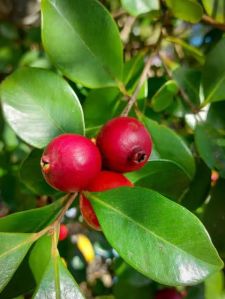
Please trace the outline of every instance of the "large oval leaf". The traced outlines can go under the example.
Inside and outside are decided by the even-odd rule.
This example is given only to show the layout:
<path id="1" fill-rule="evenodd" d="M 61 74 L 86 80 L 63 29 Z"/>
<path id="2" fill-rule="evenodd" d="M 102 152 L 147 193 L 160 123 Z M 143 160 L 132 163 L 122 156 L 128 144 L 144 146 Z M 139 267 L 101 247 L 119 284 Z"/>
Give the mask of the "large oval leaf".
<path id="1" fill-rule="evenodd" d="M 203 13 L 203 10 L 200 4 L 195 0 L 182 0 L 184 1 L 176 0 L 166 0 L 166 2 L 168 6 L 176 17 L 192 23 L 196 23 L 196 22 L 200 21 L 201 18 Z"/>
<path id="2" fill-rule="evenodd" d="M 190 183 L 190 179 L 180 166 L 172 161 L 166 160 L 154 160 L 148 162 L 145 166 L 138 171 L 127 173 L 126 176 L 137 186 L 145 187 L 157 191 L 165 196 L 170 198 L 174 200 L 178 200 L 185 191 Z M 171 173 L 173 174 L 171 177 Z"/>
<path id="3" fill-rule="evenodd" d="M 218 170 L 221 176 L 225 178 L 225 135 L 224 131 L 216 129 L 209 124 L 205 123 L 201 123 L 203 124 L 199 124 L 196 128 L 195 135 L 195 140 L 198 151 L 201 157 L 205 162 L 208 166 L 209 168 Z"/>
<path id="4" fill-rule="evenodd" d="M 203 89 L 205 97 L 205 104 L 212 102 L 223 100 L 225 99 L 225 62 L 224 58 L 225 48 L 225 38 L 222 38 L 216 45 L 209 53 L 206 58 L 206 62 L 203 69 L 202 81 Z"/>
<path id="5" fill-rule="evenodd" d="M 159 0 L 122 0 L 122 6 L 132 15 L 137 16 L 141 14 L 149 12 L 153 10 L 157 10 L 161 7 L 160 6 Z"/>
<path id="6" fill-rule="evenodd" d="M 42 299 L 46 298 L 51 299 L 59 298 L 66 299 L 85 299 L 81 293 L 77 284 L 74 279 L 70 273 L 65 267 L 62 261 L 54 244 L 52 244 L 53 240 L 48 236 L 44 236 L 36 243 L 31 253 L 30 258 L 30 265 L 38 286 L 33 296 L 34 299 Z"/>
<path id="7" fill-rule="evenodd" d="M 224 243 L 225 235 L 225 216 L 224 218 L 225 212 L 224 196 L 225 192 L 225 180 L 221 179 L 220 179 L 214 188 L 212 189 L 210 201 L 209 201 L 208 205 L 206 205 L 203 216 L 203 222 L 205 225 L 211 236 L 213 241 L 222 257 L 225 258 L 225 241 Z"/>
<path id="8" fill-rule="evenodd" d="M 225 21 L 224 4 L 224 0 L 202 0 L 203 5 L 208 15 L 209 15 L 217 21 L 221 23 L 224 23 Z"/>
<path id="9" fill-rule="evenodd" d="M 40 162 L 42 154 L 42 150 L 34 149 L 23 162 L 20 168 L 20 176 L 23 183 L 32 191 L 36 194 L 39 195 L 47 195 L 52 196 L 60 193 L 61 192 L 57 191 L 48 185 L 45 180 L 41 172 Z"/>
<path id="10" fill-rule="evenodd" d="M 153 148 L 155 153 L 157 153 L 158 158 L 165 159 L 173 161 L 179 165 L 186 173 L 191 179 L 195 172 L 195 162 L 191 152 L 185 143 L 182 138 L 169 128 L 165 127 L 150 119 L 145 117 L 144 116 L 142 120 L 152 136 L 153 142 Z"/>
<path id="11" fill-rule="evenodd" d="M 94 88 L 111 86 L 115 86 L 118 79 L 121 79 L 122 71 L 122 46 L 119 35 L 119 32 L 112 18 L 105 8 L 100 3 L 95 0 L 42 0 L 42 38 L 44 46 L 50 58 L 56 67 L 60 69 L 67 77 L 76 82 L 79 82 L 86 86 Z"/>
<path id="12" fill-rule="evenodd" d="M 0 290 L 1 292 L 13 275 L 25 256 L 31 245 L 34 241 L 35 237 L 35 234 L 26 234 L 0 233 L 0 278 L 1 276 L 0 283 Z"/>
<path id="13" fill-rule="evenodd" d="M 223 267 L 223 262 L 219 257 L 204 227 L 197 217 L 181 206 L 152 190 L 137 187 L 131 188 L 127 187 L 123 187 L 100 193 L 87 194 L 92 203 L 99 220 L 104 233 L 109 242 L 118 252 L 125 261 L 145 275 L 161 283 L 168 285 L 189 285 L 198 283 L 210 275 Z"/>
<path id="14" fill-rule="evenodd" d="M 0 218 L 0 232 L 21 232 L 26 233 L 37 232 L 45 227 L 52 221 L 53 221 L 58 214 L 64 203 L 63 199 L 60 199 L 52 204 L 38 209 L 33 209 L 25 211 L 12 214 L 2 218 Z"/>
<path id="15" fill-rule="evenodd" d="M 23 68 L 18 70 L 7 78 L 2 84 L 1 89 L 1 94 L 3 110 L 6 119 L 18 136 L 34 147 L 41 148 L 45 146 L 56 136 L 66 132 L 84 134 L 84 128 L 83 115 L 80 103 L 74 92 L 67 82 L 60 76 L 50 71 L 36 68 Z"/>

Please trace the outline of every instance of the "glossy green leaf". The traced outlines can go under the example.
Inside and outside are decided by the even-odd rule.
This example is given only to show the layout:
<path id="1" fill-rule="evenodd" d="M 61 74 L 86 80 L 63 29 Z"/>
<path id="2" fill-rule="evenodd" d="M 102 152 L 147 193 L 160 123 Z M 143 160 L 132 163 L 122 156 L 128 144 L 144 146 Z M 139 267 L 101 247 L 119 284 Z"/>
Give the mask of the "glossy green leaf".
<path id="1" fill-rule="evenodd" d="M 51 258 L 52 248 L 52 236 L 50 235 L 44 235 L 37 241 L 33 247 L 29 257 L 29 264 L 31 269 L 37 285 L 41 282 L 42 278 L 47 266 L 49 263 Z"/>
<path id="2" fill-rule="evenodd" d="M 202 18 L 203 12 L 202 7 L 197 1 L 193 0 L 182 0 L 184 1 L 176 0 L 166 0 L 166 3 L 173 13 L 175 17 L 185 20 L 185 21 L 193 23 L 197 23 Z"/>
<path id="3" fill-rule="evenodd" d="M 216 251 L 204 227 L 197 217 L 181 206 L 154 191 L 138 187 L 123 187 L 104 192 L 87 194 L 88 198 L 90 199 L 100 222 L 103 232 L 110 243 L 125 261 L 137 270 L 148 277 L 161 283 L 168 285 L 189 285 L 198 283 L 224 266 Z"/>
<path id="4" fill-rule="evenodd" d="M 31 291 L 34 290 L 35 286 L 35 281 L 33 275 L 29 266 L 29 251 L 28 253 L 23 260 L 17 269 L 12 278 L 0 294 L 0 298 L 3 299 L 13 299 L 22 294 L 26 294 Z M 25 298 L 20 298 L 23 299 Z"/>
<path id="5" fill-rule="evenodd" d="M 181 204 L 190 210 L 195 210 L 203 204 L 207 198 L 208 195 L 210 190 L 211 184 L 211 171 L 202 160 L 198 160 L 196 164 L 196 172 L 194 178 L 193 178 L 188 190 L 185 194 L 181 201 Z"/>
<path id="6" fill-rule="evenodd" d="M 177 93 L 178 91 L 178 87 L 175 81 L 173 80 L 169 80 L 158 90 L 152 98 L 152 100 L 151 102 L 153 110 L 157 112 L 160 112 L 164 110 L 169 106 L 172 104 L 174 97 Z"/>
<path id="7" fill-rule="evenodd" d="M 202 0 L 203 5 L 208 15 L 210 16 L 218 22 L 223 23 L 225 22 L 224 4 L 224 1 L 222 0 Z"/>
<path id="8" fill-rule="evenodd" d="M 39 195 L 49 195 L 51 196 L 56 194 L 60 192 L 58 191 L 57 191 L 48 185 L 45 180 L 41 172 L 40 162 L 42 154 L 42 151 L 34 149 L 28 156 L 24 161 L 21 166 L 20 169 L 20 176 L 23 183 L 32 191 L 36 194 Z"/>
<path id="9" fill-rule="evenodd" d="M 209 53 L 206 58 L 206 62 L 204 67 L 203 70 L 202 82 L 205 99 L 205 104 L 212 102 L 224 100 L 225 98 L 224 93 L 225 95 L 225 63 L 224 59 L 225 45 L 225 38 L 222 38 Z"/>
<path id="10" fill-rule="evenodd" d="M 85 124 L 87 128 L 88 129 L 92 127 L 96 127 L 100 126 L 108 120 L 113 117 L 113 116 L 116 112 L 119 105 L 119 93 L 118 89 L 114 88 L 101 88 L 103 89 L 98 89 L 91 91 L 85 100 L 83 107 L 85 119 Z"/>
<path id="11" fill-rule="evenodd" d="M 67 132 L 83 134 L 84 130 L 83 115 L 80 103 L 74 92 L 67 82 L 60 76 L 50 71 L 36 68 L 23 68 L 17 70 L 4 81 L 1 86 L 1 95 L 4 115 L 10 125 L 19 137 L 34 147 L 41 148 L 45 146 L 56 136 Z"/>
<path id="12" fill-rule="evenodd" d="M 216 273 L 210 277 L 205 281 L 205 299 L 223 299 L 222 294 L 223 296 L 224 288 L 224 275 L 222 271 L 221 271 L 217 273 Z"/>
<path id="13" fill-rule="evenodd" d="M 41 299 L 46 298 L 53 299 L 57 298 L 70 299 L 84 299 L 84 298 L 80 291 L 78 286 L 72 276 L 69 272 L 65 267 L 61 260 L 62 259 L 58 256 L 52 256 L 48 263 L 43 274 L 40 282 L 33 297 L 35 299 Z"/>
<path id="14" fill-rule="evenodd" d="M 143 122 L 147 128 L 151 135 L 153 140 L 153 147 L 154 151 L 158 153 L 158 157 L 162 159 L 170 160 L 178 164 L 186 173 L 191 179 L 195 172 L 195 164 L 194 159 L 191 152 L 185 143 L 180 136 L 170 129 L 164 126 L 160 125 L 156 122 L 148 118 L 143 117 Z"/>
<path id="15" fill-rule="evenodd" d="M 3 218 L 0 218 L 0 232 L 22 232 L 26 233 L 37 232 L 39 231 L 49 224 L 58 214 L 63 205 L 63 201 L 61 198 L 52 204 L 42 208 L 34 209 L 16 213 L 10 215 Z"/>
<path id="16" fill-rule="evenodd" d="M 21 234 L 7 233 L 0 233 L 0 278 L 1 276 L 0 283 L 0 292 L 5 287 L 19 266 L 26 254 L 34 240 L 35 235 L 33 234 L 25 234 L 19 233 Z"/>
<path id="17" fill-rule="evenodd" d="M 212 103 L 208 111 L 207 118 L 207 123 L 219 130 L 225 130 L 225 119 L 224 115 L 225 107 L 225 101 L 221 101 L 221 102 Z"/>
<path id="18" fill-rule="evenodd" d="M 182 66 L 178 68 L 176 68 L 173 72 L 173 77 L 174 79 L 180 87 L 181 88 L 185 91 L 189 98 L 192 103 L 198 105 L 200 104 L 200 99 L 199 94 L 200 90 L 201 72 L 198 70 L 185 67 L 187 66 Z"/>
<path id="19" fill-rule="evenodd" d="M 114 117 L 120 115 L 124 108 L 127 100 L 123 98 L 117 87 L 111 88 L 102 88 L 93 90 L 89 93 L 84 102 L 83 107 L 85 119 L 85 124 L 87 128 L 85 133 L 89 136 L 94 136 L 99 129 L 105 122 Z M 139 79 L 141 73 L 143 69 L 144 65 L 143 55 L 137 55 L 125 63 L 123 71 L 123 82 L 127 89 L 128 93 L 132 94 L 134 90 Z M 147 96 L 147 82 L 146 80 L 140 92 L 137 97 L 137 99 L 141 99 Z"/>
<path id="20" fill-rule="evenodd" d="M 205 162 L 208 166 L 209 168 L 218 170 L 221 176 L 225 177 L 225 133 L 205 123 L 201 123 L 203 124 L 199 124 L 196 128 L 195 135 L 195 142 L 199 153 L 201 157 Z"/>
<path id="21" fill-rule="evenodd" d="M 42 0 L 42 38 L 45 49 L 54 65 L 62 71 L 62 73 L 73 81 L 81 83 L 86 86 L 93 88 L 116 86 L 118 79 L 121 79 L 122 73 L 122 44 L 119 36 L 119 32 L 112 18 L 105 8 L 97 0 L 63 0 Z M 55 30 L 56 27 L 52 25 L 57 23 L 57 30 Z"/>
<path id="22" fill-rule="evenodd" d="M 143 168 L 138 171 L 134 172 L 127 173 L 126 176 L 137 186 L 145 187 L 157 191 L 163 195 L 172 199 L 173 200 L 178 200 L 185 191 L 190 183 L 190 179 L 178 164 L 168 160 L 154 160 L 148 162 Z M 173 174 L 171 177 L 171 173 Z"/>
<path id="23" fill-rule="evenodd" d="M 121 0 L 122 4 L 122 5 L 126 11 L 127 10 L 131 15 L 137 16 L 141 14 L 149 12 L 153 10 L 157 10 L 160 9 L 160 5 L 159 0 Z"/>
<path id="24" fill-rule="evenodd" d="M 225 216 L 224 218 L 225 212 L 224 196 L 225 192 L 225 180 L 221 179 L 213 189 L 211 194 L 211 198 L 210 201 L 206 207 L 204 213 L 203 218 L 203 222 L 208 230 L 213 241 L 220 254 L 225 258 L 225 241 L 224 243 L 225 235 Z"/>

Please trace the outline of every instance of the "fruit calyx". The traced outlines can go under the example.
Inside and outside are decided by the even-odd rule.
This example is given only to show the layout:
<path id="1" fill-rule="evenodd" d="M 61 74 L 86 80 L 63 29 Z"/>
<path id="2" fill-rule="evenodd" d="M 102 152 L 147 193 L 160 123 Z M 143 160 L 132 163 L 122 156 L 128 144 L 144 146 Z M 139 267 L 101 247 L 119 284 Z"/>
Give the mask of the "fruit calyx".
<path id="1" fill-rule="evenodd" d="M 40 164 L 41 164 L 42 171 L 47 174 L 49 172 L 50 168 L 50 162 L 48 156 L 44 156 L 46 155 L 42 156 Z"/>
<path id="2" fill-rule="evenodd" d="M 139 147 L 135 148 L 134 148 L 131 153 L 129 157 L 128 156 L 128 161 L 129 161 L 134 164 L 137 165 L 140 163 L 142 163 L 146 161 L 147 157 L 147 155 L 145 151 Z"/>

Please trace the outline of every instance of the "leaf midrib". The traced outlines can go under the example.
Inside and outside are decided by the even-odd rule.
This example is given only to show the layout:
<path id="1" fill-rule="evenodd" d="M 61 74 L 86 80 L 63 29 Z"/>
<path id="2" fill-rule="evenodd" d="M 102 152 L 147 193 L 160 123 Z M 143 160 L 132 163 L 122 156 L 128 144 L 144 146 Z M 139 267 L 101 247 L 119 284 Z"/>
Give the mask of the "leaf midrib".
<path id="1" fill-rule="evenodd" d="M 36 106 L 40 108 L 48 118 L 53 125 L 54 128 L 55 126 L 58 130 L 63 132 L 64 133 L 66 132 L 56 121 L 47 110 L 43 109 L 43 108 L 40 103 L 35 101 L 30 93 L 24 87 L 24 86 L 19 85 L 18 88 L 21 89 L 24 94 L 28 96 L 29 100 L 33 103 L 34 103 L 34 106 Z M 3 102 L 8 105 L 13 106 L 9 104 L 7 100 L 6 102 L 3 98 Z M 17 83 L 15 79 L 10 79 L 13 81 L 16 83 Z M 21 103 L 21 106 L 27 106 L 25 105 Z M 19 104 L 17 103 L 16 103 L 17 105 Z"/>
<path id="2" fill-rule="evenodd" d="M 225 79 L 225 73 L 223 73 L 222 78 L 219 80 L 217 82 L 214 87 L 209 94 L 206 99 L 204 103 L 203 103 L 204 105 L 208 104 L 211 100 L 211 99 L 214 95 L 216 92 L 218 88 L 219 90 L 220 85 L 222 85 L 222 83 Z"/>
<path id="3" fill-rule="evenodd" d="M 101 66 L 104 71 L 112 80 L 116 82 L 115 78 L 110 71 L 99 59 L 87 44 L 84 40 L 74 28 L 66 18 L 63 14 L 58 8 L 56 5 L 56 3 L 54 3 L 50 0 L 47 0 L 50 4 L 62 18 L 65 22 L 72 30 L 79 39 L 80 41 L 88 51 L 97 63 Z"/>
<path id="4" fill-rule="evenodd" d="M 169 246 L 174 247 L 176 250 L 184 252 L 187 255 L 193 257 L 198 260 L 205 263 L 213 266 L 214 267 L 218 266 L 207 261 L 203 260 L 198 257 L 197 257 L 194 255 L 192 255 L 188 252 L 179 247 L 178 248 L 175 244 L 171 243 L 167 240 L 162 238 L 161 236 L 157 235 L 152 231 L 148 229 L 140 223 L 136 221 L 136 222 L 131 218 L 127 215 L 116 209 L 105 202 L 100 200 L 99 198 L 93 195 L 91 195 L 91 197 L 94 201 L 95 200 L 104 206 L 119 214 L 124 218 L 127 218 L 132 224 L 132 222 L 134 223 L 141 228 L 151 235 L 153 235 L 155 239 L 158 239 L 163 242 L 169 244 Z"/>
<path id="5" fill-rule="evenodd" d="M 20 243 L 16 246 L 12 248 L 1 254 L 0 255 L 0 259 L 1 259 L 5 256 L 9 255 L 13 252 L 21 247 L 26 246 L 24 245 L 28 245 L 28 243 L 30 243 L 35 240 L 32 240 L 35 235 L 36 237 L 36 234 L 29 234 L 31 235 L 30 238 L 28 238 L 22 242 Z"/>

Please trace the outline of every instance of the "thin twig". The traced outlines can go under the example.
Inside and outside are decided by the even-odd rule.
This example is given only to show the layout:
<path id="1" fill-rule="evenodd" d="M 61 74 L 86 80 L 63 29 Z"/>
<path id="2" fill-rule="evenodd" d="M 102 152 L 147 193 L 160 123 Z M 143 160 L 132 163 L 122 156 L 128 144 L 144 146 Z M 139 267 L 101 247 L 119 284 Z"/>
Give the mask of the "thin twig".
<path id="1" fill-rule="evenodd" d="M 78 193 L 77 192 L 75 193 L 67 194 L 63 199 L 63 201 L 66 200 L 66 202 L 56 219 L 49 225 L 39 232 L 36 235 L 35 239 L 37 239 L 46 234 L 47 232 L 53 234 L 57 227 L 60 223 L 63 217 L 68 209 L 72 204 L 76 197 L 77 197 Z"/>
<path id="2" fill-rule="evenodd" d="M 150 55 L 146 62 L 145 66 L 140 77 L 140 79 L 136 87 L 134 92 L 130 98 L 127 104 L 127 105 L 121 114 L 123 116 L 127 116 L 129 113 L 132 107 L 136 101 L 138 95 L 146 79 L 147 79 L 149 70 L 152 63 L 152 55 Z"/>
<path id="3" fill-rule="evenodd" d="M 224 23 L 220 23 L 215 20 L 209 16 L 205 15 L 203 15 L 202 20 L 204 23 L 210 25 L 223 31 L 225 31 L 225 25 Z"/>
<path id="4" fill-rule="evenodd" d="M 72 193 L 68 195 L 68 201 L 67 199 L 66 203 L 62 209 L 60 213 L 52 224 L 53 226 L 61 222 L 62 219 L 66 212 L 72 204 L 76 197 L 77 197 L 78 193 L 76 192 L 74 193 Z"/>
<path id="5" fill-rule="evenodd" d="M 130 34 L 134 24 L 136 20 L 136 18 L 132 16 L 128 16 L 127 18 L 124 26 L 123 29 L 120 34 L 121 39 L 124 43 L 128 43 L 127 42 L 129 39 Z"/>

